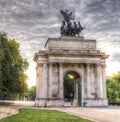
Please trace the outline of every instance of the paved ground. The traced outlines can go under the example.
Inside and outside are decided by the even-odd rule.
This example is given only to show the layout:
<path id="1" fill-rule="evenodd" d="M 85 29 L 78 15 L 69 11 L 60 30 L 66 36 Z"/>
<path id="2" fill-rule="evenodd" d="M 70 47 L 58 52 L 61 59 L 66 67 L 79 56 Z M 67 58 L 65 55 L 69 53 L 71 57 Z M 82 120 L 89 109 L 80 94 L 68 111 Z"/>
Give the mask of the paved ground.
<path id="1" fill-rule="evenodd" d="M 85 118 L 87 118 L 95 121 L 96 122 L 120 122 L 120 107 L 116 107 L 100 108 L 89 108 L 73 107 L 75 108 L 71 107 L 67 107 L 63 108 L 43 108 L 46 109 L 53 109 L 62 111 L 78 116 Z M 20 107 L 14 107 L 16 106 L 11 107 L 3 106 L 5 107 L 0 106 L 0 119 L 11 115 L 14 114 L 18 113 L 18 108 Z M 34 108 L 33 106 L 32 108 Z M 37 109 L 39 109 L 38 107 Z"/>
<path id="2" fill-rule="evenodd" d="M 75 107 L 77 108 L 56 108 L 59 110 L 75 115 L 82 117 L 84 117 L 95 121 L 96 122 L 120 122 L 120 107 L 116 107 L 100 108 L 81 108 Z"/>
<path id="3" fill-rule="evenodd" d="M 0 119 L 4 118 L 11 115 L 19 113 L 18 112 L 18 107 L 16 107 L 12 106 L 14 107 L 9 106 L 11 107 L 5 106 L 0 106 Z"/>

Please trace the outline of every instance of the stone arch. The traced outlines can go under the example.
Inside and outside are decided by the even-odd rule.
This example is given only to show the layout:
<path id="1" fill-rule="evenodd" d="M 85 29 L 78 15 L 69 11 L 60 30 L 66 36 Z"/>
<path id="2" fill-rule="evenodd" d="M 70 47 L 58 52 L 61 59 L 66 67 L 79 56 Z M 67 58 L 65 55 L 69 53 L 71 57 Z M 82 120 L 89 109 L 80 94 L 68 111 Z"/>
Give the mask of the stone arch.
<path id="1" fill-rule="evenodd" d="M 67 68 L 63 70 L 63 80 L 64 78 L 64 76 L 67 74 L 72 74 L 77 78 L 74 78 L 74 99 L 73 97 L 74 101 L 73 99 L 73 105 L 76 106 L 82 106 L 82 91 L 83 93 L 82 89 L 82 85 L 83 79 L 82 81 L 83 77 L 82 72 L 81 73 L 80 69 L 72 68 Z M 64 80 L 63 81 L 63 88 L 64 86 Z"/>
<path id="2" fill-rule="evenodd" d="M 72 71 L 78 73 L 82 80 L 83 78 L 83 72 L 79 70 L 81 69 L 74 68 L 64 68 L 63 71 L 63 75 L 64 77 L 67 72 Z"/>

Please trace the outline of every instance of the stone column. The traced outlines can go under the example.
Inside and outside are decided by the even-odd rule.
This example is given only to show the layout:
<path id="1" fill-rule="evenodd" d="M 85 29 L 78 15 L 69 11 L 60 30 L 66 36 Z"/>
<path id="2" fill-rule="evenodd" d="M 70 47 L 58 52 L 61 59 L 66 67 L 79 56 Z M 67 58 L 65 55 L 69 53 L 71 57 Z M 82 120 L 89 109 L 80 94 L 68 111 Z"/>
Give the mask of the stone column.
<path id="1" fill-rule="evenodd" d="M 90 75 L 90 64 L 87 64 L 87 98 L 91 98 L 91 88 Z"/>
<path id="2" fill-rule="evenodd" d="M 48 85 L 48 98 L 52 98 L 52 63 L 49 63 L 49 72 Z"/>
<path id="3" fill-rule="evenodd" d="M 98 93 L 98 98 L 103 98 L 103 92 L 102 79 L 102 75 L 101 64 L 97 64 L 97 93 L 98 91 L 97 95 Z"/>
<path id="4" fill-rule="evenodd" d="M 47 84 L 48 86 L 47 82 L 48 78 L 47 79 L 48 73 L 48 68 L 47 63 L 44 63 L 43 66 L 43 82 L 42 95 L 43 98 L 47 98 Z"/>
<path id="5" fill-rule="evenodd" d="M 63 69 L 62 65 L 64 64 L 60 63 L 59 66 L 59 98 L 62 98 L 63 100 Z"/>
<path id="6" fill-rule="evenodd" d="M 78 99 L 77 94 L 78 96 L 77 89 L 77 82 L 75 78 L 74 81 L 74 99 L 73 104 L 74 106 L 78 106 L 78 100 L 77 97 Z"/>
<path id="7" fill-rule="evenodd" d="M 106 66 L 104 63 L 102 66 L 102 76 L 103 80 L 102 78 L 103 82 L 103 98 L 106 99 L 107 99 L 106 86 L 106 74 L 105 70 Z"/>
<path id="8" fill-rule="evenodd" d="M 77 82 L 76 84 L 76 79 L 74 79 L 74 99 L 77 99 L 77 88 L 76 90 L 77 87 L 76 86 Z"/>
<path id="9" fill-rule="evenodd" d="M 39 77 L 37 76 L 39 76 L 38 72 L 39 68 L 38 70 L 38 63 L 36 66 L 36 98 L 38 98 L 38 91 L 39 93 L 38 89 L 39 81 Z"/>
<path id="10" fill-rule="evenodd" d="M 82 92 L 81 90 L 82 94 L 82 105 L 83 107 L 83 103 L 85 98 L 85 80 L 84 76 L 85 74 L 84 70 L 85 70 L 84 64 L 82 64 L 81 67 L 82 72 L 81 77 L 80 81 L 81 79 L 81 84 Z"/>
<path id="11" fill-rule="evenodd" d="M 42 72 L 43 64 L 39 63 L 37 67 L 37 92 L 36 96 L 38 99 L 42 98 L 42 83 L 43 85 L 42 80 Z"/>
<path id="12" fill-rule="evenodd" d="M 79 81 L 76 80 L 76 84 L 75 82 L 76 86 L 76 93 L 75 97 L 78 101 L 78 85 Z"/>

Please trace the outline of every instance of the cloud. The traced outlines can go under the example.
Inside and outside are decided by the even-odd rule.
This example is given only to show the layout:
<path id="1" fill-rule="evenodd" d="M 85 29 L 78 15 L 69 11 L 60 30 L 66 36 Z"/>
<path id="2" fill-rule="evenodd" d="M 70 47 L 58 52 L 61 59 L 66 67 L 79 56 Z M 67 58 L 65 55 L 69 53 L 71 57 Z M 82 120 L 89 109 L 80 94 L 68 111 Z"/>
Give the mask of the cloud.
<path id="1" fill-rule="evenodd" d="M 120 1 L 118 0 L 64 0 L 13 0 L 0 0 L 0 21 L 1 27 L 0 29 L 3 30 L 8 33 L 9 38 L 14 38 L 20 42 L 21 46 L 21 54 L 31 62 L 35 52 L 43 48 L 45 43 L 49 37 L 59 37 L 60 35 L 59 29 L 61 25 L 62 17 L 59 11 L 62 9 L 62 10 L 69 9 L 67 10 L 72 10 L 77 20 L 80 20 L 81 24 L 87 28 L 82 32 L 82 36 L 83 34 L 85 38 L 92 38 L 97 40 L 98 48 L 99 49 L 106 52 L 108 54 L 110 54 L 109 62 L 120 61 L 119 54 L 120 36 L 119 31 L 120 33 Z"/>

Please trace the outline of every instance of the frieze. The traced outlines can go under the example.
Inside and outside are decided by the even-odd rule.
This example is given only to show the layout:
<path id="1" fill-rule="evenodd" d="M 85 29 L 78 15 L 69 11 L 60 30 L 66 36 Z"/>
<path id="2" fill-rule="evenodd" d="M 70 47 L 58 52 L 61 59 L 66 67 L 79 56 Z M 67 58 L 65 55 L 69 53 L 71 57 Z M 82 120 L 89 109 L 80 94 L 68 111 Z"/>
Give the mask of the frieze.
<path id="1" fill-rule="evenodd" d="M 82 67 L 86 67 L 88 63 L 58 63 L 54 62 L 56 63 L 52 62 L 54 63 L 41 63 L 37 64 L 36 70 L 37 69 L 39 68 L 37 67 L 43 67 L 43 65 L 45 69 L 46 68 L 48 67 L 46 66 L 51 67 L 52 65 L 53 73 L 57 73 L 58 74 L 59 65 L 60 66 L 64 67 L 62 68 L 69 67 L 80 67 L 78 68 Z M 88 64 L 90 65 L 97 66 L 97 64 L 93 63 Z M 102 64 L 101 63 L 101 65 L 102 65 Z"/>
<path id="2" fill-rule="evenodd" d="M 96 54 L 84 54 L 86 53 L 80 54 L 61 54 L 51 53 L 53 54 L 49 54 L 49 56 L 54 56 L 54 57 L 58 56 L 63 57 L 84 57 L 97 58 L 101 58 L 102 60 L 107 58 L 108 56 L 109 55 Z"/>
<path id="3" fill-rule="evenodd" d="M 73 37 L 67 36 L 69 37 L 63 36 L 62 37 L 56 38 L 48 38 L 47 42 L 46 43 L 46 44 L 50 41 L 62 41 L 60 40 L 66 41 L 64 40 L 71 41 L 75 41 L 73 40 L 78 41 L 90 42 L 94 42 L 92 41 L 96 42 L 96 40 L 90 39 L 86 39 L 78 37 Z M 46 47 L 46 45 L 44 46 Z"/>

